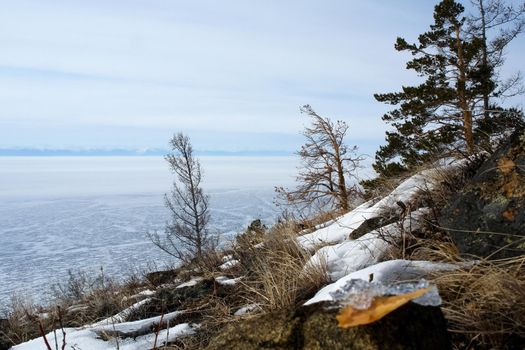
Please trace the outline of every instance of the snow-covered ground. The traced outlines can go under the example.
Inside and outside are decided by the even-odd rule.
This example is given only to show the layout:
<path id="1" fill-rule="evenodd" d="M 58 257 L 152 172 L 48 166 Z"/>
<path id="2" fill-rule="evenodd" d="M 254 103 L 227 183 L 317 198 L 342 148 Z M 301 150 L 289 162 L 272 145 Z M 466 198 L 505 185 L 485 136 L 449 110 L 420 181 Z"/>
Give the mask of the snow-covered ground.
<path id="1" fill-rule="evenodd" d="M 65 335 L 61 331 L 46 333 L 46 338 L 49 344 L 65 344 L 64 349 L 74 349 L 111 350 L 115 349 L 130 350 L 140 350 L 153 348 L 155 346 L 162 347 L 166 344 L 175 340 L 180 337 L 193 334 L 194 330 L 199 326 L 186 323 L 177 324 L 168 328 L 169 322 L 179 316 L 181 312 L 177 311 L 164 315 L 131 322 L 121 322 L 115 321 L 105 325 L 95 324 L 77 328 L 64 328 Z M 46 348 L 44 337 L 40 337 L 12 347 L 13 350 L 37 350 Z M 162 327 L 156 335 L 152 330 L 156 329 L 160 323 Z M 112 335 L 108 340 L 103 340 L 104 336 Z M 114 335 L 120 335 L 115 338 Z"/>
<path id="2" fill-rule="evenodd" d="M 68 269 L 96 274 L 103 268 L 106 275 L 120 275 L 132 270 L 148 268 L 152 261 L 160 265 L 170 262 L 169 258 L 152 245 L 146 236 L 148 230 L 162 230 L 168 217 L 163 201 L 163 194 L 170 189 L 172 177 L 165 161 L 160 157 L 0 157 L 0 294 L 0 309 L 13 293 L 22 293 L 39 301 L 52 284 L 66 279 Z M 259 218 L 268 223 L 273 221 L 278 212 L 273 203 L 275 185 L 288 185 L 292 182 L 296 161 L 294 157 L 202 157 L 201 162 L 205 172 L 206 188 L 211 200 L 212 227 L 226 238 L 246 227 L 252 220 Z"/>

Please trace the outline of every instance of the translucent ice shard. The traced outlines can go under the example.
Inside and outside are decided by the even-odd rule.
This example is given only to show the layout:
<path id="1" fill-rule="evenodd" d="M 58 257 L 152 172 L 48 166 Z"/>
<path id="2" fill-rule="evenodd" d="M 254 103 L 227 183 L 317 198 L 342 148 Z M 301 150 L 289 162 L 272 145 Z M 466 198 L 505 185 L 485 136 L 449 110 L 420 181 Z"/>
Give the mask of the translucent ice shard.
<path id="1" fill-rule="evenodd" d="M 369 308 L 375 298 L 385 296 L 400 295 L 410 293 L 423 288 L 429 288 L 429 291 L 420 297 L 412 301 L 418 304 L 428 306 L 439 306 L 442 302 L 436 286 L 428 284 L 430 283 L 423 279 L 416 283 L 411 282 L 385 285 L 377 282 L 369 282 L 357 279 L 353 279 L 348 281 L 340 288 L 330 294 L 334 301 L 344 305 L 350 305 L 356 309 L 363 310 Z"/>

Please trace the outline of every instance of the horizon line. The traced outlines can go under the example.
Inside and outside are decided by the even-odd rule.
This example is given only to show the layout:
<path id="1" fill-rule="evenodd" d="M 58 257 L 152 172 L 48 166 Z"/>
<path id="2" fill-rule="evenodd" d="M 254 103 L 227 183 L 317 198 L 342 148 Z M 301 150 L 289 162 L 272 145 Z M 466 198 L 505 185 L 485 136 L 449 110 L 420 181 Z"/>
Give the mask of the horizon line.
<path id="1" fill-rule="evenodd" d="M 115 148 L 70 149 L 53 148 L 0 148 L 0 157 L 20 157 L 69 156 L 164 156 L 171 152 L 167 149 L 155 148 L 143 150 L 139 149 Z M 277 150 L 240 150 L 236 151 L 230 150 L 194 150 L 195 156 L 291 156 L 295 155 L 295 151 Z"/>

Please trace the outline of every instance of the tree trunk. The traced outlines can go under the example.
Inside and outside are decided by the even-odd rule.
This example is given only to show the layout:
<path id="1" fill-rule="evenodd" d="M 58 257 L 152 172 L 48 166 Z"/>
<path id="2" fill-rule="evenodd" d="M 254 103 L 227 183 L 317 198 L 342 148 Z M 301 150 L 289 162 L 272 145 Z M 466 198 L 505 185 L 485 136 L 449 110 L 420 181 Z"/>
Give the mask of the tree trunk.
<path id="1" fill-rule="evenodd" d="M 457 67 L 458 69 L 458 80 L 457 89 L 459 106 L 462 114 L 463 120 L 464 135 L 467 147 L 467 152 L 469 155 L 474 153 L 474 149 L 472 113 L 466 97 L 466 68 L 463 55 L 463 50 L 460 35 L 460 26 L 456 25 L 455 29 L 456 37 L 456 42 L 458 61 Z"/>
<path id="2" fill-rule="evenodd" d="M 486 20 L 485 15 L 486 17 L 485 10 L 483 0 L 479 0 L 479 6 L 481 21 L 482 39 L 483 43 L 482 54 L 482 60 L 483 68 L 486 69 L 488 68 L 487 39 L 486 34 Z M 489 93 L 486 91 L 483 92 L 483 97 L 484 117 L 488 119 L 489 101 Z"/>
<path id="3" fill-rule="evenodd" d="M 346 188 L 343 165 L 341 160 L 340 149 L 339 145 L 336 142 L 334 145 L 334 149 L 336 157 L 335 161 L 336 161 L 338 180 L 338 191 L 339 191 L 338 195 L 341 209 L 346 213 L 349 209 L 348 198 L 348 194 Z"/>

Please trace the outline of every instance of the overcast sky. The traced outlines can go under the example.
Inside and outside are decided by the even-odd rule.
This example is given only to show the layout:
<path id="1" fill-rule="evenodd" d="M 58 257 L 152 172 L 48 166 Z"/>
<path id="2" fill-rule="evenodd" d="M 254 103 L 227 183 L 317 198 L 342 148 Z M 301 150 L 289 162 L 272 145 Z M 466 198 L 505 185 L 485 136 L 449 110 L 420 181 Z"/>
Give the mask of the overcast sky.
<path id="1" fill-rule="evenodd" d="M 189 134 L 196 148 L 202 150 L 295 150 L 301 143 L 300 133 L 305 121 L 298 111 L 301 105 L 310 103 L 319 114 L 347 121 L 351 126 L 348 141 L 371 153 L 383 141 L 385 128 L 380 116 L 389 108 L 373 100 L 372 93 L 397 91 L 402 84 L 414 82 L 415 76 L 403 68 L 408 56 L 395 52 L 393 45 L 397 35 L 412 41 L 432 22 L 432 10 L 436 0 L 352 0 L 330 1 L 166 0 L 4 0 L 0 15 L 0 148 L 17 147 L 60 148 L 165 148 L 173 132 L 183 131 Z M 507 70 L 523 69 L 525 41 L 523 35 L 509 46 Z"/>

